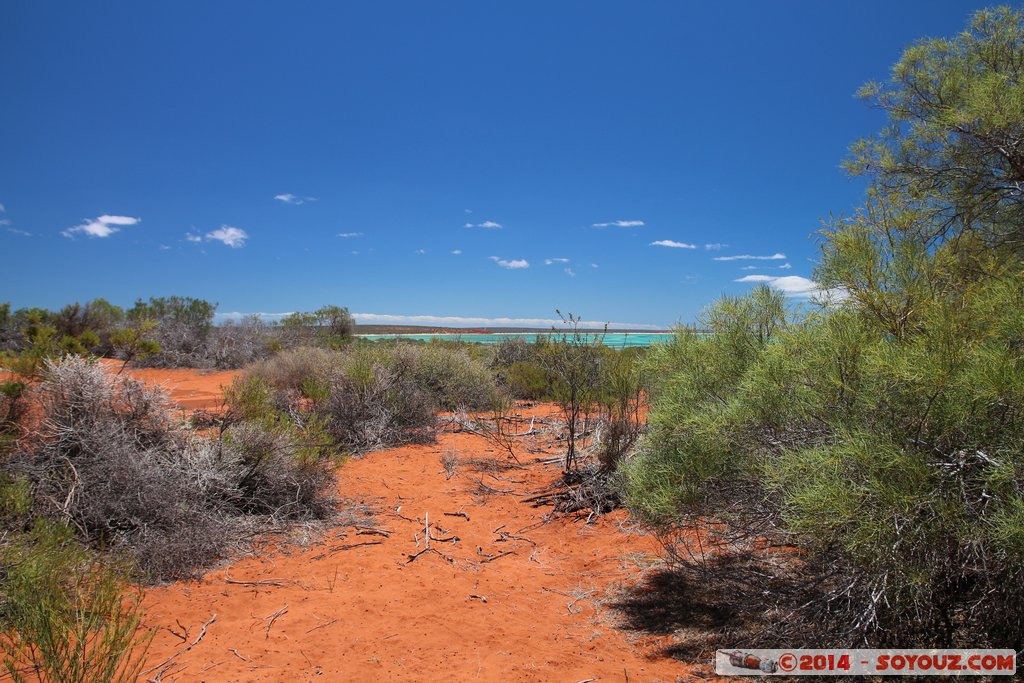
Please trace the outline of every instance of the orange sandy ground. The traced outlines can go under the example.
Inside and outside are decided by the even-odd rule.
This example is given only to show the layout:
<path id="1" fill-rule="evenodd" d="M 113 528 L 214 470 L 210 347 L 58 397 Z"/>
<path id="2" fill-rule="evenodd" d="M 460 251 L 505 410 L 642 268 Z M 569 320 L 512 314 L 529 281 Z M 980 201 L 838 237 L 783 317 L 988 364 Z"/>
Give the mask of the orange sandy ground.
<path id="1" fill-rule="evenodd" d="M 687 665 L 658 654 L 665 640 L 625 633 L 613 627 L 614 613 L 601 604 L 615 585 L 636 583 L 643 564 L 659 554 L 652 537 L 622 530 L 629 518 L 620 511 L 589 525 L 565 517 L 544 522 L 548 510 L 522 503 L 522 494 L 542 488 L 557 477 L 558 465 L 535 462 L 543 453 L 518 453 L 528 468 L 484 475 L 463 463 L 449 480 L 439 458 L 453 452 L 460 458 L 508 458 L 477 435 L 447 431 L 435 443 L 376 452 L 345 464 L 338 472 L 339 495 L 374 508 L 376 524 L 390 535 L 373 535 L 356 526 L 337 526 L 310 546 L 284 545 L 207 573 L 205 578 L 147 590 L 145 624 L 158 629 L 146 666 L 158 667 L 143 678 L 153 678 L 177 652 L 162 676 L 163 681 L 604 681 L 670 681 L 712 677 L 709 665 Z M 192 410 L 218 407 L 221 386 L 230 383 L 233 372 L 200 374 L 190 370 L 139 370 L 130 374 L 167 386 L 175 399 Z M 410 562 L 410 556 L 424 548 L 424 517 L 428 514 L 433 539 L 458 537 L 457 542 L 434 540 L 431 545 L 450 559 L 428 552 Z M 524 439 L 524 445 L 558 454 L 554 444 Z M 509 493 L 478 495 L 476 481 Z M 204 637 L 192 649 L 184 651 L 214 614 Z M 524 538 L 500 540 L 498 529 Z M 188 627 L 188 642 L 172 634 Z M 469 518 L 446 516 L 444 512 L 464 512 Z M 267 582 L 259 586 L 229 581 Z M 509 550 L 512 554 L 482 561 Z"/>

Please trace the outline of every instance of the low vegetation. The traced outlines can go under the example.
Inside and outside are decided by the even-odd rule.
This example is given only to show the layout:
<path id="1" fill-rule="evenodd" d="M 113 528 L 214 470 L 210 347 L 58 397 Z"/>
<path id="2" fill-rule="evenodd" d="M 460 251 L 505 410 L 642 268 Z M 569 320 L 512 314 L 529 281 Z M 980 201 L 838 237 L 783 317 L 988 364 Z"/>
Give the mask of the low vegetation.
<path id="1" fill-rule="evenodd" d="M 35 374 L 42 359 L 68 353 L 115 358 L 141 367 L 238 368 L 272 355 L 282 349 L 310 346 L 338 349 L 350 342 L 354 323 L 347 309 L 335 306 L 325 306 L 313 312 L 291 314 L 278 323 L 269 323 L 254 315 L 214 325 L 216 304 L 192 297 L 170 296 L 139 300 L 127 310 L 99 298 L 84 304 L 71 304 L 57 311 L 35 308 L 12 310 L 8 303 L 0 304 L 0 367 L 6 367 L 23 376 Z M 26 367 L 34 359 L 35 365 Z"/>

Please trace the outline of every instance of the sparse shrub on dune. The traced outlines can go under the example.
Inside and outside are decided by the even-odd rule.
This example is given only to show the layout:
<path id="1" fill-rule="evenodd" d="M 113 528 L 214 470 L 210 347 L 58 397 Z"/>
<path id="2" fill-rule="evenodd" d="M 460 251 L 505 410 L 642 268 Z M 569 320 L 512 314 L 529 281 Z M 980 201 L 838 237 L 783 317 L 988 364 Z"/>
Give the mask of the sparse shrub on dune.
<path id="1" fill-rule="evenodd" d="M 326 428 L 340 446 L 347 450 L 359 452 L 407 443 L 425 442 L 434 439 L 437 405 L 429 394 L 418 386 L 411 376 L 379 365 L 374 365 L 367 376 L 352 379 L 344 375 L 337 377 L 332 383 L 329 397 L 322 409 L 326 419 Z"/>
<path id="2" fill-rule="evenodd" d="M 277 416 L 295 421 L 319 419 L 323 430 L 345 451 L 359 452 L 405 443 L 433 439 L 437 410 L 458 408 L 485 409 L 493 405 L 499 393 L 493 378 L 485 365 L 460 349 L 441 345 L 371 344 L 354 344 L 341 351 L 304 347 L 285 351 L 247 368 L 245 375 L 227 394 L 232 411 L 240 415 Z"/>
<path id="3" fill-rule="evenodd" d="M 324 494 L 334 487 L 333 467 L 334 451 L 327 442 L 327 433 L 317 419 L 309 419 L 296 426 L 287 425 L 280 421 L 249 420 L 234 426 L 226 432 L 224 446 L 235 472 L 228 501 L 241 512 L 289 520 L 324 519 L 333 512 L 334 498 Z"/>
<path id="4" fill-rule="evenodd" d="M 312 346 L 334 349 L 342 348 L 350 341 L 355 323 L 347 308 L 332 305 L 328 305 L 311 312 L 298 312 L 290 314 L 281 321 L 280 329 L 282 342 L 285 347 Z"/>
<path id="5" fill-rule="evenodd" d="M 484 364 L 475 360 L 464 350 L 437 344 L 428 344 L 420 346 L 400 346 L 395 349 L 388 365 L 400 372 L 407 370 L 411 372 L 416 384 L 433 397 L 442 409 L 450 410 L 462 407 L 473 409 L 487 409 L 495 402 L 498 392 L 493 376 Z"/>
<path id="6" fill-rule="evenodd" d="M 275 328 L 262 321 L 258 316 L 247 316 L 238 321 L 229 320 L 212 328 L 207 339 L 205 353 L 206 360 L 213 368 L 226 369 L 239 368 L 271 355 L 276 348 L 277 336 Z"/>
<path id="7" fill-rule="evenodd" d="M 128 320 L 137 323 L 148 321 L 155 323 L 151 336 L 159 345 L 159 352 L 139 362 L 154 367 L 211 367 L 207 346 L 212 329 L 216 305 L 207 301 L 190 297 L 173 296 L 169 297 L 151 297 L 148 301 L 138 300 L 132 308 L 127 311 Z"/>
<path id="8" fill-rule="evenodd" d="M 259 379 L 275 390 L 302 393 L 304 386 L 309 386 L 310 381 L 329 382 L 332 375 L 336 373 L 345 361 L 345 357 L 341 352 L 309 346 L 284 350 L 266 359 L 257 362 L 245 368 L 245 376 Z"/>
<path id="9" fill-rule="evenodd" d="M 112 376 L 96 364 L 75 356 L 47 363 L 44 379 L 36 391 L 41 411 L 40 427 L 22 440 L 22 447 L 3 466 L 31 484 L 35 511 L 42 516 L 71 524 L 84 544 L 128 553 L 142 572 L 153 580 L 191 576 L 218 558 L 238 539 L 237 534 L 247 517 L 275 520 L 323 518 L 333 510 L 333 462 L 327 451 L 308 449 L 298 437 L 305 435 L 292 423 L 281 422 L 269 425 L 252 419 L 227 426 L 220 441 L 196 435 L 186 429 L 163 393 L 126 376 Z"/>
<path id="10" fill-rule="evenodd" d="M 500 380 L 512 396 L 519 399 L 532 400 L 541 400 L 552 398 L 552 379 L 544 369 L 534 362 L 520 361 L 498 370 Z"/>

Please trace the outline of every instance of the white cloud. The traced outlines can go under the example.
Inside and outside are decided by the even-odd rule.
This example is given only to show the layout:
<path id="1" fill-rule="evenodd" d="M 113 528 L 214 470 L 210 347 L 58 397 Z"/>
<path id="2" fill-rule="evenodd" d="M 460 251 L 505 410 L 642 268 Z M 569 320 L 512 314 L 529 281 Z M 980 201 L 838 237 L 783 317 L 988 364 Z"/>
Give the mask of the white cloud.
<path id="1" fill-rule="evenodd" d="M 819 284 L 808 278 L 800 276 L 775 276 L 760 274 L 751 274 L 735 280 L 736 282 L 747 283 L 764 283 L 782 292 L 788 297 L 812 297 L 818 301 L 829 302 L 841 301 L 847 298 L 847 292 L 842 289 L 822 289 Z"/>
<path id="2" fill-rule="evenodd" d="M 495 221 L 488 220 L 475 224 L 467 222 L 463 227 L 470 228 L 474 228 L 472 227 L 487 229 L 501 229 L 503 226 Z"/>
<path id="3" fill-rule="evenodd" d="M 288 193 L 283 194 L 274 195 L 274 199 L 288 204 L 297 205 L 301 205 L 310 201 L 316 201 L 316 197 L 303 197 Z"/>
<path id="4" fill-rule="evenodd" d="M 565 269 L 564 267 L 564 272 L 571 277 L 575 277 L 576 274 L 571 267 L 566 267 Z"/>
<path id="5" fill-rule="evenodd" d="M 428 253 L 428 250 L 423 248 L 422 248 L 415 250 L 415 253 L 420 254 L 424 254 Z"/>
<path id="6" fill-rule="evenodd" d="M 718 261 L 753 260 L 783 260 L 787 258 L 785 254 L 777 252 L 771 255 L 739 255 L 715 257 L 713 260 Z"/>
<path id="7" fill-rule="evenodd" d="M 81 233 L 90 237 L 105 238 L 119 231 L 124 226 L 131 226 L 137 224 L 142 220 L 138 218 L 114 215 L 103 215 L 95 219 L 87 219 L 85 223 L 62 231 L 63 236 L 72 237 L 77 233 Z"/>
<path id="8" fill-rule="evenodd" d="M 490 256 L 489 258 L 503 268 L 508 269 L 522 269 L 530 267 L 528 261 L 524 259 L 506 260 L 496 256 Z"/>
<path id="9" fill-rule="evenodd" d="M 203 241 L 201 235 L 194 233 L 190 232 L 185 234 L 185 239 L 189 242 L 198 243 Z"/>
<path id="10" fill-rule="evenodd" d="M 159 247 L 160 250 L 169 250 L 170 248 L 169 246 L 161 244 Z"/>
<path id="11" fill-rule="evenodd" d="M 206 240 L 214 240 L 219 241 L 232 248 L 242 248 L 249 236 L 245 231 L 239 228 L 226 225 L 222 225 L 219 229 L 210 232 L 205 235 Z"/>
<path id="12" fill-rule="evenodd" d="M 25 231 L 13 228 L 7 228 L 7 232 L 20 236 L 27 237 L 31 237 L 32 233 Z"/>
<path id="13" fill-rule="evenodd" d="M 695 249 L 697 245 L 670 240 L 658 240 L 650 243 L 650 246 L 660 246 L 674 248 Z"/>
<path id="14" fill-rule="evenodd" d="M 718 243 L 706 243 L 703 247 L 707 250 L 720 250 L 729 246 L 728 244 Z"/>
<path id="15" fill-rule="evenodd" d="M 0 212 L 6 212 L 6 208 L 5 208 L 4 204 L 0 203 Z"/>
<path id="16" fill-rule="evenodd" d="M 545 259 L 545 265 L 549 266 L 556 263 L 569 263 L 570 259 L 566 258 L 557 257 Z"/>
<path id="17" fill-rule="evenodd" d="M 11 225 L 12 221 L 9 219 L 0 219 L 0 225 L 4 226 Z"/>
<path id="18" fill-rule="evenodd" d="M 743 271 L 756 270 L 760 268 L 760 266 L 751 265 L 749 266 L 745 266 L 739 269 Z"/>
<path id="19" fill-rule="evenodd" d="M 780 269 L 787 270 L 792 268 L 791 264 L 787 262 L 777 267 Z"/>
<path id="20" fill-rule="evenodd" d="M 451 254 L 456 255 L 460 255 L 463 253 L 461 249 L 455 249 L 451 251 Z"/>
<path id="21" fill-rule="evenodd" d="M 348 232 L 344 233 L 338 233 L 337 237 L 344 238 L 351 238 L 363 236 L 365 234 L 362 232 Z"/>
<path id="22" fill-rule="evenodd" d="M 644 220 L 617 220 L 612 222 L 596 223 L 592 224 L 592 227 L 598 228 L 615 227 L 623 228 L 634 227 L 641 227 L 645 225 Z"/>
<path id="23" fill-rule="evenodd" d="M 422 315 L 400 315 L 365 313 L 352 313 L 353 317 L 359 324 L 394 324 L 440 326 L 445 327 L 507 327 L 564 328 L 564 322 L 559 319 L 525 318 L 514 318 L 500 317 L 496 318 Z M 657 330 L 665 329 L 661 326 L 647 324 L 616 322 L 582 321 L 579 326 L 584 329 L 602 329 L 606 326 L 617 329 Z M 230 313 L 223 316 L 244 316 L 239 313 Z M 285 314 L 265 314 L 285 316 Z"/>

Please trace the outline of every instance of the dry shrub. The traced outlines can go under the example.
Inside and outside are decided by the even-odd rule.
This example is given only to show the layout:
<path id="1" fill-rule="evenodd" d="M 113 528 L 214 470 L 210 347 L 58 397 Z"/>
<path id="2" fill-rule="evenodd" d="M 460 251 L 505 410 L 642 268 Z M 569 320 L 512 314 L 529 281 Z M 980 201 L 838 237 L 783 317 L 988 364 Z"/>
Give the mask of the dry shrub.
<path id="1" fill-rule="evenodd" d="M 380 366 L 374 366 L 370 371 L 370 377 L 364 381 L 358 382 L 344 376 L 334 379 L 324 410 L 328 419 L 326 428 L 340 446 L 351 451 L 365 451 L 403 443 L 425 442 L 434 438 L 436 426 L 436 405 L 430 395 L 421 389 L 411 377 Z"/>
<path id="2" fill-rule="evenodd" d="M 333 499 L 323 494 L 335 484 L 329 460 L 309 452 L 297 444 L 291 435 L 256 422 L 245 422 L 230 428 L 227 437 L 227 443 L 239 475 L 236 480 L 237 497 L 234 502 L 240 510 L 248 514 L 271 515 L 278 518 L 293 519 L 320 519 L 329 515 L 333 509 Z"/>
<path id="3" fill-rule="evenodd" d="M 408 370 L 419 387 L 430 394 L 441 408 L 451 410 L 461 407 L 473 409 L 487 409 L 494 403 L 498 393 L 492 374 L 484 364 L 471 358 L 464 350 L 439 344 L 430 344 L 422 346 L 399 346 L 394 349 L 390 366 L 400 371 Z"/>
<path id="4" fill-rule="evenodd" d="M 275 340 L 274 330 L 257 316 L 248 316 L 237 322 L 227 321 L 211 329 L 205 348 L 205 361 L 214 367 L 226 369 L 239 368 L 269 356 Z"/>
<path id="5" fill-rule="evenodd" d="M 300 347 L 283 351 L 270 358 L 257 362 L 246 369 L 245 376 L 258 378 L 276 390 L 302 392 L 304 386 L 311 380 L 327 381 L 344 362 L 344 354 L 327 349 L 312 347 Z"/>
<path id="6" fill-rule="evenodd" d="M 35 505 L 41 514 L 72 524 L 82 540 L 95 547 L 127 550 L 144 573 L 155 580 L 190 576 L 219 557 L 236 538 L 244 515 L 257 515 L 283 519 L 321 517 L 331 513 L 331 462 L 297 457 L 300 451 L 283 433 L 269 433 L 265 427 L 242 422 L 229 428 L 222 443 L 198 437 L 184 429 L 165 395 L 127 376 L 110 377 L 101 367 L 75 356 L 48 363 L 45 378 L 38 389 L 43 418 L 40 427 L 7 465 L 32 482 Z"/>
<path id="7" fill-rule="evenodd" d="M 472 358 L 463 350 L 440 345 L 386 345 L 356 344 L 340 352 L 307 347 L 286 351 L 248 368 L 243 382 L 237 384 L 227 395 L 233 412 L 239 415 L 299 421 L 310 415 L 323 421 L 323 429 L 338 447 L 351 452 L 361 452 L 405 443 L 429 441 L 435 436 L 435 410 L 460 406 L 485 407 L 492 405 L 498 393 L 493 379 L 483 363 Z"/>

